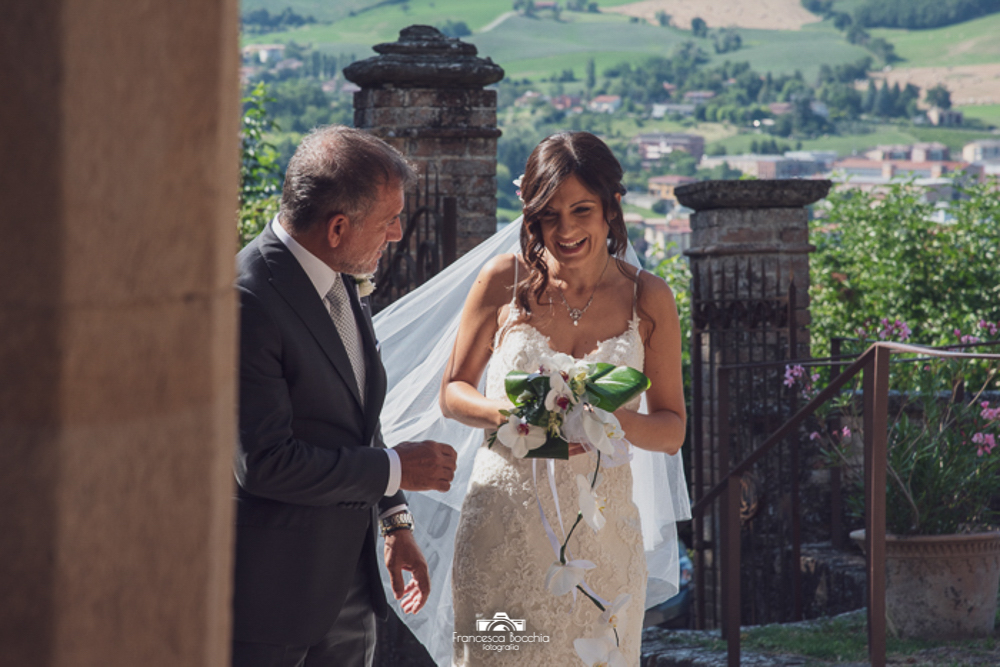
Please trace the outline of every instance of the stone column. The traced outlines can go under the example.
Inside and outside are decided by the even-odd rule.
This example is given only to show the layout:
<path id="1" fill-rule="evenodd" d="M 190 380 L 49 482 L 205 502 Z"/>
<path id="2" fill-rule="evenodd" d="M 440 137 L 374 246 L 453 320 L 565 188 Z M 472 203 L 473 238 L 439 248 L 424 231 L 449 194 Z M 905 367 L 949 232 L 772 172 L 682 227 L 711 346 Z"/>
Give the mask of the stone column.
<path id="1" fill-rule="evenodd" d="M 370 131 L 393 145 L 417 165 L 420 174 L 440 174 L 441 195 L 457 197 L 458 230 L 457 251 L 460 256 L 496 231 L 496 144 L 501 132 L 496 126 L 496 92 L 483 87 L 503 79 L 504 70 L 487 58 L 478 58 L 476 46 L 447 37 L 431 26 L 414 25 L 402 30 L 398 42 L 380 44 L 373 47 L 380 55 L 352 64 L 344 70 L 345 77 L 363 88 L 354 97 L 356 126 Z"/>
<path id="2" fill-rule="evenodd" d="M 694 496 L 698 498 L 723 479 L 730 468 L 743 460 L 788 418 L 798 397 L 783 386 L 784 366 L 729 368 L 739 364 L 775 362 L 809 357 L 809 254 L 807 206 L 827 195 L 831 181 L 795 180 L 752 180 L 748 181 L 708 181 L 679 187 L 674 191 L 680 203 L 695 210 L 691 217 L 692 239 L 688 254 L 692 273 L 692 452 Z M 761 623 L 788 619 L 792 589 L 786 588 L 799 554 L 789 552 L 790 535 L 803 533 L 799 518 L 803 513 L 792 499 L 808 495 L 798 484 L 807 478 L 810 455 L 786 444 L 764 459 L 743 477 L 744 571 L 743 623 Z M 707 516 L 697 535 L 706 542 L 704 570 L 720 572 L 716 549 L 728 550 L 718 529 L 719 514 Z M 699 604 L 704 604 L 707 626 L 718 620 L 719 589 L 709 572 L 703 572 L 709 587 Z M 798 460 L 799 476 L 790 474 Z"/>
<path id="3" fill-rule="evenodd" d="M 113 0 L 10 0 L 0 23 L 0 201 L 0 445 L 0 665 L 51 667 L 217 667 L 228 664 L 231 593 L 232 454 L 235 437 L 235 302 L 232 288 L 238 172 L 238 5 L 236 0 L 117 1 Z"/>

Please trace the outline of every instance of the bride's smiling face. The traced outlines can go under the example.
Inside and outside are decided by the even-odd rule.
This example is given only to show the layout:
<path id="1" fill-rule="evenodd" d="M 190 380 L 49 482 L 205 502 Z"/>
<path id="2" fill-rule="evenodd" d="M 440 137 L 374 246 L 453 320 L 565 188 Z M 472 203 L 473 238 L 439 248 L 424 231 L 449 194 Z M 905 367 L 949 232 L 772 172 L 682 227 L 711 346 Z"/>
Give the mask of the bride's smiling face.
<path id="1" fill-rule="evenodd" d="M 540 227 L 546 252 L 562 266 L 580 266 L 596 259 L 604 261 L 608 253 L 607 244 L 609 226 L 600 197 L 586 188 L 574 174 L 561 183 L 539 216 Z"/>

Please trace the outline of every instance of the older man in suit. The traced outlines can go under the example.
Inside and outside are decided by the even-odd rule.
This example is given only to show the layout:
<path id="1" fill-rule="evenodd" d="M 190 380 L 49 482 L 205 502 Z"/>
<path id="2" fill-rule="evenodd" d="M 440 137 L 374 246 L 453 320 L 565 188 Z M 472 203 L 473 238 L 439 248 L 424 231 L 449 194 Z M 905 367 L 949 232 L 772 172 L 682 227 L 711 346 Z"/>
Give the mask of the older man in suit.
<path id="1" fill-rule="evenodd" d="M 322 667 L 371 665 L 374 648 L 374 616 L 387 613 L 376 561 L 376 525 L 384 535 L 384 555 L 393 590 L 406 612 L 417 612 L 429 592 L 428 568 L 412 536 L 413 524 L 400 489 L 447 491 L 455 470 L 455 451 L 437 442 L 402 443 L 389 450 L 382 443 L 377 422 L 387 388 L 367 305 L 359 298 L 355 276 L 373 273 L 388 242 L 399 240 L 404 187 L 415 176 L 399 152 L 367 133 L 337 125 L 315 130 L 303 140 L 287 169 L 279 216 L 237 256 L 241 324 L 239 434 L 235 473 L 238 481 L 233 644 L 233 667 Z M 411 572 L 412 580 L 404 586 L 403 570 Z"/>

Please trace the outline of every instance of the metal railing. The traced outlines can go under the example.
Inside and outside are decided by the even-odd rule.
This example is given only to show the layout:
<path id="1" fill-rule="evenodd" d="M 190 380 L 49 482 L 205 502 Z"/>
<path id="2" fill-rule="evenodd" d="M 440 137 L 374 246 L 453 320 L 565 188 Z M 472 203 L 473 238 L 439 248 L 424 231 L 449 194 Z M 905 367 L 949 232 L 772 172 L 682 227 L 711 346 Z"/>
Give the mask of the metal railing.
<path id="1" fill-rule="evenodd" d="M 938 348 L 887 342 L 873 344 L 842 372 L 837 372 L 849 357 L 838 355 L 832 358 L 719 366 L 720 414 L 724 416 L 729 393 L 728 372 L 747 366 L 772 366 L 798 363 L 803 366 L 835 366 L 835 372 L 828 385 L 736 466 L 730 468 L 728 419 L 721 419 L 720 464 L 730 469 L 724 470 L 721 481 L 698 499 L 692 508 L 696 540 L 700 537 L 700 525 L 707 511 L 717 499 L 721 501 L 721 535 L 723 635 L 727 642 L 729 667 L 740 665 L 741 585 L 740 577 L 741 521 L 740 517 L 742 476 L 767 453 L 784 440 L 795 435 L 798 428 L 823 404 L 835 397 L 849 381 L 862 372 L 865 511 L 865 550 L 867 562 L 867 612 L 869 659 L 872 667 L 884 667 L 886 662 L 885 551 L 886 491 L 890 358 L 893 353 L 917 354 L 929 358 L 980 359 L 1000 360 L 1000 354 L 975 354 L 951 351 L 957 348 L 996 345 L 1000 342 L 971 344 Z M 797 440 L 793 438 L 793 564 L 793 589 L 796 600 L 796 618 L 801 617 L 800 534 L 797 528 L 799 517 Z"/>

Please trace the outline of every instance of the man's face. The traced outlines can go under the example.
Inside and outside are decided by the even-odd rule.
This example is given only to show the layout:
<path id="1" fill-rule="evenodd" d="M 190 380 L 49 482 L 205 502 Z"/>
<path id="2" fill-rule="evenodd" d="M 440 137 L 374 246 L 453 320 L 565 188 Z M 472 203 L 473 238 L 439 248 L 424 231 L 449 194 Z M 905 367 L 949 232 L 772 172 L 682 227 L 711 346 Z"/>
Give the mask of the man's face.
<path id="1" fill-rule="evenodd" d="M 355 275 L 375 273 L 380 258 L 389 243 L 397 241 L 402 237 L 400 217 L 404 204 L 404 191 L 401 185 L 393 183 L 382 186 L 375 204 L 360 225 L 353 224 L 346 227 L 338 247 L 339 271 Z"/>

